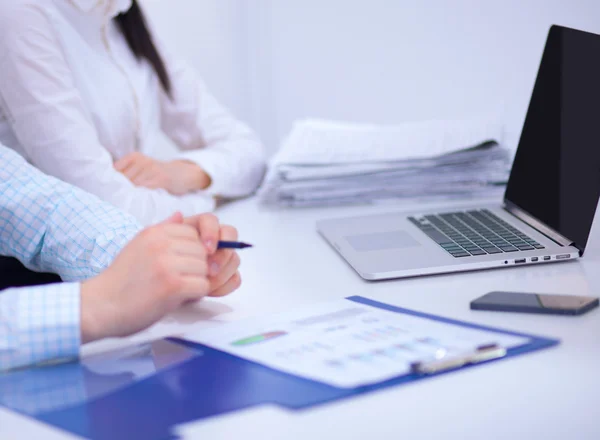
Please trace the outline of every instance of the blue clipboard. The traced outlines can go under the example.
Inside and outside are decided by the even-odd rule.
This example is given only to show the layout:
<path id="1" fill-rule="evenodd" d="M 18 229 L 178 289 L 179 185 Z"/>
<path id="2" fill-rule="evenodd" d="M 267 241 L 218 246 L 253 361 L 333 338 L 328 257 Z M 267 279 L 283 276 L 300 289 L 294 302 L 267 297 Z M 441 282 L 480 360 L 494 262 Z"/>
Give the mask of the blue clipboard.
<path id="1" fill-rule="evenodd" d="M 168 339 L 84 359 L 76 363 L 19 371 L 0 375 L 0 405 L 77 435 L 95 439 L 174 439 L 173 428 L 177 425 L 263 404 L 274 404 L 293 410 L 301 410 L 317 405 L 351 397 L 379 389 L 418 381 L 456 370 L 429 375 L 409 374 L 371 385 L 348 389 L 338 388 L 278 371 L 203 345 L 177 339 Z M 521 346 L 509 349 L 504 359 L 557 345 L 559 340 L 545 338 L 467 323 L 401 308 L 353 295 L 346 300 L 369 306 L 459 326 L 527 338 L 529 342 Z M 461 367 L 473 368 L 480 364 Z"/>

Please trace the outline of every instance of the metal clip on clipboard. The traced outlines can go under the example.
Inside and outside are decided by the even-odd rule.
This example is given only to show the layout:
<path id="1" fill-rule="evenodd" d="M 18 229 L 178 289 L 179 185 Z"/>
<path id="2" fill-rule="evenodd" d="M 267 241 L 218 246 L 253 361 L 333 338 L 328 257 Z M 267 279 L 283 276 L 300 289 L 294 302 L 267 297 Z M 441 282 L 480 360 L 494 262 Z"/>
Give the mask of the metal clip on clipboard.
<path id="1" fill-rule="evenodd" d="M 429 375 L 459 368 L 468 365 L 504 357 L 507 353 L 506 349 L 495 344 L 491 344 L 479 347 L 473 352 L 462 355 L 428 361 L 419 361 L 411 364 L 411 372 L 414 374 Z"/>

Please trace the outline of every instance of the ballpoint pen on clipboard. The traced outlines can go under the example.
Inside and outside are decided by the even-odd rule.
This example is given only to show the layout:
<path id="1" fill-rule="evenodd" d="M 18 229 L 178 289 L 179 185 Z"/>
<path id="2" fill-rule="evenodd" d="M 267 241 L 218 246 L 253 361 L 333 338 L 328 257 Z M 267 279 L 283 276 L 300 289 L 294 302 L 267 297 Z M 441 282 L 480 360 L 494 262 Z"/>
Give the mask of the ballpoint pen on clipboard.
<path id="1" fill-rule="evenodd" d="M 450 356 L 428 361 L 420 361 L 411 363 L 411 372 L 414 374 L 419 374 L 423 375 L 434 374 L 462 367 L 466 365 L 473 364 L 504 357 L 507 353 L 506 349 L 495 344 L 490 344 L 477 347 L 473 352 L 454 356 Z"/>

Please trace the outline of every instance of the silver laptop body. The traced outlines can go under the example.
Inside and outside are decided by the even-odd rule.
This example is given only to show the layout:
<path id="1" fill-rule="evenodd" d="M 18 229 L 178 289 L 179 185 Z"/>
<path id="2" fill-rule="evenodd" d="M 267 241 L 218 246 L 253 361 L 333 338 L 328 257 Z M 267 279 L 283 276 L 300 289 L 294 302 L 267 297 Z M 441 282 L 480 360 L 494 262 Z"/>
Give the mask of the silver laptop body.
<path id="1" fill-rule="evenodd" d="M 451 211 L 400 212 L 318 221 L 317 230 L 364 279 L 375 280 L 524 265 L 549 263 L 574 260 L 583 255 L 600 195 L 600 78 L 600 36 L 554 25 L 550 30 L 505 195 L 503 205 L 458 208 Z"/>
<path id="2" fill-rule="evenodd" d="M 522 251 L 506 252 L 456 258 L 409 220 L 410 217 L 423 218 L 431 214 L 441 214 L 437 211 L 417 213 L 392 213 L 359 217 L 319 221 L 318 230 L 326 239 L 364 279 L 375 280 L 406 277 L 511 266 L 525 264 L 540 264 L 579 258 L 579 250 L 561 239 L 565 246 L 551 239 L 498 205 L 478 207 L 478 210 L 488 210 L 538 243 L 544 248 Z M 451 212 L 470 212 L 474 209 L 466 209 Z"/>

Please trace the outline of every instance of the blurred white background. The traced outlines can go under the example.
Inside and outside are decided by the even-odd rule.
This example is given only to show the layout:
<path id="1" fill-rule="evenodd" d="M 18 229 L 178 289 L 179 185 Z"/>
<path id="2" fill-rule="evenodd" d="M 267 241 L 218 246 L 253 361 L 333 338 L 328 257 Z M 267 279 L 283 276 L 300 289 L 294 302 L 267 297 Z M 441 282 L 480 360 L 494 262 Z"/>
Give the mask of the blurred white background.
<path id="1" fill-rule="evenodd" d="M 317 117 L 380 123 L 430 119 L 458 119 L 484 115 L 497 118 L 507 125 L 505 142 L 513 148 L 517 141 L 549 26 L 554 23 L 600 33 L 600 2 L 596 0 L 431 0 L 426 2 L 408 0 L 141 0 L 168 44 L 197 68 L 219 99 L 258 131 L 270 152 L 274 152 L 296 118 Z"/>

